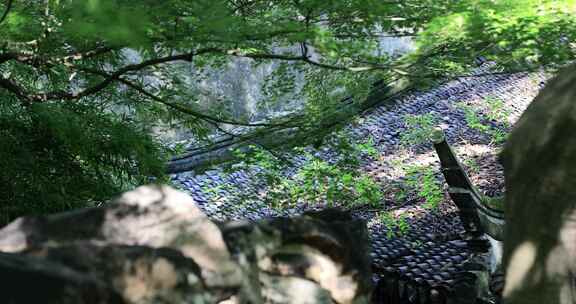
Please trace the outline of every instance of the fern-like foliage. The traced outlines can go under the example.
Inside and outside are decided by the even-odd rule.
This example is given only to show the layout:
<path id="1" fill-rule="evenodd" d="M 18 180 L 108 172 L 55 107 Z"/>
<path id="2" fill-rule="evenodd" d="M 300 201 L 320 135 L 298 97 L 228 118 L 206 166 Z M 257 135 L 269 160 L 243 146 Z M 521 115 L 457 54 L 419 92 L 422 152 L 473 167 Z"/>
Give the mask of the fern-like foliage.
<path id="1" fill-rule="evenodd" d="M 80 104 L 48 104 L 33 104 L 29 107 L 4 107 L 0 114 L 0 186 L 0 223 L 4 223 L 16 217 L 26 214 L 34 214 L 66 210 L 71 208 L 89 205 L 107 200 L 118 192 L 148 181 L 148 177 L 163 178 L 163 152 L 157 143 L 147 134 L 145 129 L 127 120 L 123 120 L 112 114 L 98 111 L 91 107 Z"/>

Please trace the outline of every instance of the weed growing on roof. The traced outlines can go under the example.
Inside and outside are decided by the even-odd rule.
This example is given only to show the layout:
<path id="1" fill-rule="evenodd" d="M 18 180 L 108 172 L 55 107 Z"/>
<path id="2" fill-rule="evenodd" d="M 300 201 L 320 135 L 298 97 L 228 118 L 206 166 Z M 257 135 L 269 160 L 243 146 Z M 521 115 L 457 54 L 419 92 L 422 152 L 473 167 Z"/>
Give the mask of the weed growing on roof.
<path id="1" fill-rule="evenodd" d="M 354 190 L 357 196 L 356 203 L 361 204 L 368 204 L 375 207 L 379 207 L 381 202 L 383 198 L 383 195 L 379 185 L 373 180 L 370 176 L 363 174 L 356 179 L 356 183 L 354 185 Z"/>
<path id="2" fill-rule="evenodd" d="M 471 106 L 464 105 L 460 105 L 460 108 L 464 111 L 467 123 L 469 127 L 487 134 L 491 136 L 493 143 L 500 144 L 504 143 L 507 137 L 507 133 L 499 128 L 496 128 L 483 124 L 482 120 L 482 116 L 484 116 L 488 119 L 502 124 L 506 128 L 510 127 L 508 120 L 508 118 L 511 113 L 505 106 L 503 100 L 493 97 L 487 97 L 482 104 L 482 109 L 478 110 Z"/>
<path id="3" fill-rule="evenodd" d="M 423 243 L 423 242 L 419 240 L 416 240 L 410 243 L 410 244 L 413 249 L 415 249 L 422 248 L 424 244 Z"/>
<path id="4" fill-rule="evenodd" d="M 397 219 L 397 220 L 396 224 L 400 233 L 400 235 L 405 235 L 409 232 L 410 228 L 410 226 L 407 219 L 408 217 L 406 213 L 402 213 Z"/>
<path id="5" fill-rule="evenodd" d="M 304 202 L 320 204 L 324 202 L 331 207 L 337 203 L 351 206 L 361 204 L 368 204 L 374 206 L 378 206 L 382 199 L 382 195 L 379 187 L 369 175 L 362 174 L 358 171 L 332 164 L 315 157 L 311 157 L 297 172 L 292 178 L 288 180 L 288 187 L 291 202 Z"/>
<path id="6" fill-rule="evenodd" d="M 356 143 L 355 145 L 355 149 L 369 156 L 374 159 L 376 159 L 380 154 L 378 150 L 375 145 L 374 141 L 372 137 L 367 137 L 369 138 L 365 141 L 361 143 Z"/>
<path id="7" fill-rule="evenodd" d="M 203 185 L 202 188 L 203 192 L 215 199 L 223 199 L 223 196 L 222 198 L 221 194 L 225 187 L 224 185 L 218 185 L 214 186 L 208 185 Z"/>
<path id="8" fill-rule="evenodd" d="M 444 198 L 442 184 L 437 178 L 435 174 L 438 171 L 432 166 L 427 166 L 406 164 L 400 159 L 391 160 L 391 163 L 396 169 L 401 171 L 404 175 L 404 184 L 399 184 L 394 187 L 394 199 L 397 201 L 403 201 L 408 195 L 408 193 L 414 193 L 425 201 L 424 206 L 427 209 L 434 210 L 443 199 Z"/>
<path id="9" fill-rule="evenodd" d="M 429 113 L 418 115 L 410 114 L 404 115 L 404 122 L 406 126 L 407 130 L 400 136 L 400 141 L 401 145 L 405 146 L 416 145 L 425 143 L 429 142 L 431 136 L 437 124 L 438 120 L 435 114 Z"/>
<path id="10" fill-rule="evenodd" d="M 469 128 L 480 131 L 484 133 L 488 132 L 490 128 L 489 126 L 483 124 L 480 117 L 475 109 L 471 106 L 461 104 L 458 106 L 464 113 L 466 122 Z"/>
<path id="11" fill-rule="evenodd" d="M 399 186 L 394 194 L 394 199 L 397 201 L 401 201 L 405 200 L 408 195 L 408 190 L 401 186 Z"/>
<path id="12" fill-rule="evenodd" d="M 489 134 L 490 134 L 494 143 L 498 144 L 502 144 L 506 141 L 508 134 L 508 133 L 504 131 L 499 129 L 494 128 L 492 129 L 491 129 Z"/>
<path id="13" fill-rule="evenodd" d="M 405 167 L 406 177 L 406 183 L 408 186 L 416 191 L 418 196 L 425 200 L 424 207 L 427 209 L 432 210 L 436 209 L 438 205 L 444 198 L 443 191 L 441 184 L 435 176 L 435 170 L 430 166 L 423 166 L 411 165 Z"/>
<path id="14" fill-rule="evenodd" d="M 182 155 L 186 152 L 186 144 L 181 142 L 177 143 L 176 143 L 170 147 L 167 147 L 167 149 L 171 156 L 175 156 Z"/>
<path id="15" fill-rule="evenodd" d="M 398 216 L 391 211 L 385 211 L 378 213 L 377 218 L 382 225 L 386 227 L 386 235 L 388 239 L 405 235 L 409 232 L 410 226 L 407 220 L 407 215 L 404 213 Z"/>
<path id="16" fill-rule="evenodd" d="M 472 158 L 468 158 L 463 161 L 463 162 L 470 172 L 474 173 L 478 173 L 480 171 L 480 167 L 476 160 Z"/>
<path id="17" fill-rule="evenodd" d="M 486 115 L 488 119 L 504 124 L 507 128 L 509 126 L 508 119 L 511 113 L 511 110 L 506 109 L 504 101 L 500 99 L 493 97 L 488 97 L 484 99 L 484 103 Z"/>
<path id="18" fill-rule="evenodd" d="M 360 170 L 361 159 L 364 155 L 377 156 L 377 151 L 371 140 L 358 144 L 351 143 L 346 136 L 337 136 L 331 145 L 339 152 L 340 157 L 335 160 L 327 160 L 318 155 L 317 151 L 306 150 L 301 148 L 282 154 L 253 145 L 244 151 L 235 151 L 236 156 L 240 161 L 240 165 L 234 166 L 234 170 L 245 170 L 253 173 L 254 177 L 263 182 L 265 190 L 260 198 L 275 208 L 283 208 L 297 204 L 325 204 L 329 206 L 340 205 L 348 207 L 363 204 L 379 207 L 383 199 L 381 188 L 372 177 Z M 282 161 L 296 155 L 303 156 L 304 160 L 293 172 L 289 173 L 289 169 L 295 167 L 288 161 Z M 242 199 L 248 200 L 247 196 Z"/>
<path id="19" fill-rule="evenodd" d="M 222 203 L 226 204 L 227 203 L 231 203 L 231 196 L 235 196 L 239 197 L 243 195 L 243 193 L 229 183 L 216 184 L 218 185 L 206 184 L 201 187 L 203 192 L 210 200 L 210 201 Z M 245 204 L 238 204 L 234 203 L 231 207 L 234 208 L 238 208 L 245 207 Z M 223 178 L 223 176 L 219 174 L 220 178 Z"/>

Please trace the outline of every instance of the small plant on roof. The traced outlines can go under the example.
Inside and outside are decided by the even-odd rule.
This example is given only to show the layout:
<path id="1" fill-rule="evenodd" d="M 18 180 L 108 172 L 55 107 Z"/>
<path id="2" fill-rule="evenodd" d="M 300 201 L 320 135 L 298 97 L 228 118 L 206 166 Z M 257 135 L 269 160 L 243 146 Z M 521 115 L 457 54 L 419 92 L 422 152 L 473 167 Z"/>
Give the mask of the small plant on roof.
<path id="1" fill-rule="evenodd" d="M 410 231 L 410 226 L 407 220 L 407 214 L 403 213 L 399 215 L 395 215 L 393 211 L 383 211 L 377 214 L 377 218 L 380 223 L 386 228 L 386 237 L 389 239 L 406 235 Z"/>
<path id="2" fill-rule="evenodd" d="M 362 144 L 352 144 L 345 136 L 340 136 L 332 143 L 341 156 L 337 159 L 325 160 L 320 155 L 307 152 L 303 149 L 295 149 L 290 153 L 304 155 L 305 161 L 291 174 L 286 170 L 290 167 L 279 158 L 279 154 L 256 146 L 251 146 L 249 150 L 236 152 L 237 157 L 241 160 L 242 166 L 235 166 L 234 169 L 251 169 L 255 178 L 261 180 L 265 189 L 263 198 L 271 207 L 282 208 L 299 203 L 338 205 L 348 207 L 367 204 L 374 207 L 379 207 L 383 199 L 381 188 L 373 178 L 360 170 L 360 159 L 363 154 L 373 153 L 372 149 L 373 145 L 369 141 Z"/>
<path id="3" fill-rule="evenodd" d="M 480 167 L 478 163 L 475 159 L 471 158 L 467 158 L 463 160 L 463 162 L 466 167 L 470 172 L 475 174 L 480 172 Z"/>
<path id="4" fill-rule="evenodd" d="M 419 115 L 412 114 L 408 114 L 404 116 L 404 121 L 407 129 L 400 137 L 400 141 L 401 145 L 406 146 L 418 145 L 429 142 L 431 136 L 436 126 L 438 121 L 437 116 L 431 113 L 428 113 Z"/>
<path id="5" fill-rule="evenodd" d="M 378 150 L 375 145 L 374 141 L 372 137 L 368 137 L 368 139 L 361 143 L 357 143 L 355 149 L 356 149 L 360 151 L 364 154 L 374 159 L 378 158 L 380 154 Z"/>
<path id="6" fill-rule="evenodd" d="M 505 104 L 503 100 L 498 98 L 492 97 L 488 97 L 484 99 L 484 105 L 487 118 L 494 121 L 501 123 L 508 127 L 509 124 L 508 119 L 511 113 L 510 109 L 507 109 Z"/>
<path id="7" fill-rule="evenodd" d="M 424 208 L 431 210 L 435 210 L 444 197 L 442 187 L 440 182 L 435 175 L 435 170 L 430 166 L 422 166 L 412 165 L 405 167 L 406 177 L 406 182 L 409 187 L 417 192 L 417 195 L 424 199 Z"/>
<path id="8" fill-rule="evenodd" d="M 457 106 L 464 112 L 467 125 L 470 129 L 476 130 L 489 135 L 495 144 L 501 144 L 505 142 L 507 137 L 507 133 L 499 128 L 493 127 L 483 123 L 482 112 L 469 105 L 461 104 Z M 500 100 L 495 99 L 492 101 L 487 102 L 488 106 L 486 117 L 489 119 L 499 122 L 504 125 L 505 129 L 509 127 L 507 121 L 503 118 L 508 116 L 508 114 L 503 115 L 497 111 L 503 104 Z M 501 112 L 505 114 L 505 111 Z"/>

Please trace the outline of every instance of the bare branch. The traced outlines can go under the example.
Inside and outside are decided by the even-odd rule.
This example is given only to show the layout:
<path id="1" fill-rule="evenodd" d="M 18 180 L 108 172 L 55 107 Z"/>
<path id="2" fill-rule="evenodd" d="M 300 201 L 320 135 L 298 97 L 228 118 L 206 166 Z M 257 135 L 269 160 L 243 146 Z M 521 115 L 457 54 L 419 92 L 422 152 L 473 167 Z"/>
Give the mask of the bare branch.
<path id="1" fill-rule="evenodd" d="M 80 98 L 94 94 L 104 89 L 113 82 L 118 79 L 123 75 L 130 72 L 141 70 L 147 67 L 169 62 L 180 61 L 186 61 L 190 62 L 195 55 L 213 51 L 213 49 L 204 49 L 199 51 L 164 57 L 147 60 L 137 64 L 133 64 L 125 66 L 110 74 L 106 74 L 107 76 L 103 81 L 93 86 L 76 93 L 70 93 L 62 90 L 35 94 L 31 95 L 30 98 L 37 101 L 43 101 L 55 99 L 71 100 Z M 83 68 L 76 68 L 81 70 Z M 77 67 L 73 66 L 71 67 L 75 68 Z"/>
<path id="2" fill-rule="evenodd" d="M 390 66 L 373 65 L 361 66 L 346 66 L 334 65 L 323 63 L 310 59 L 308 49 L 305 43 L 301 43 L 302 55 L 298 56 L 266 53 L 243 53 L 239 50 L 231 50 L 226 52 L 227 54 L 232 56 L 249 58 L 256 59 L 273 59 L 289 61 L 299 61 L 315 66 L 327 69 L 334 70 L 349 71 L 354 72 L 374 70 L 387 70 L 391 68 Z M 225 52 L 222 49 L 221 52 Z"/>
<path id="3" fill-rule="evenodd" d="M 224 124 L 251 127 L 263 127 L 284 126 L 288 125 L 281 123 L 273 124 L 275 123 L 247 123 L 219 118 L 207 115 L 176 103 L 171 102 L 149 92 L 139 85 L 131 81 L 121 77 L 117 77 L 115 80 L 133 89 L 139 93 L 153 100 L 161 103 L 169 107 L 182 113 L 188 114 L 210 123 Z M 110 79 L 112 75 L 102 71 L 86 68 L 82 68 L 82 70 L 88 72 Z"/>
<path id="4" fill-rule="evenodd" d="M 101 46 L 102 47 L 97 47 L 86 51 L 82 51 L 70 54 L 60 58 L 56 59 L 57 62 L 66 63 L 73 61 L 77 61 L 81 60 L 95 57 L 112 51 L 116 50 L 116 48 Z"/>
<path id="5" fill-rule="evenodd" d="M 290 61 L 300 61 L 315 66 L 326 69 L 348 71 L 356 72 L 361 71 L 390 69 L 392 67 L 376 65 L 358 66 L 343 66 L 327 64 L 315 61 L 309 58 L 307 46 L 303 42 L 302 47 L 302 55 L 298 56 L 268 53 L 245 53 L 237 49 L 230 50 L 218 48 L 206 48 L 182 54 L 150 59 L 136 64 L 127 65 L 119 69 L 112 73 L 98 74 L 106 78 L 100 82 L 79 92 L 73 93 L 63 90 L 39 93 L 32 93 L 28 95 L 26 99 L 39 102 L 56 99 L 67 100 L 79 99 L 99 92 L 107 87 L 116 80 L 121 80 L 121 76 L 131 72 L 139 71 L 148 67 L 171 62 L 182 61 L 191 62 L 195 56 L 207 54 L 215 54 L 256 59 L 268 59 Z M 17 60 L 37 67 L 43 64 L 49 66 L 58 63 L 63 63 L 74 69 L 87 71 L 88 68 L 78 67 L 69 62 L 72 60 L 79 60 L 111 51 L 112 49 L 107 47 L 103 47 L 83 53 L 72 54 L 58 59 L 50 60 L 46 60 L 22 54 L 12 53 L 8 53 L 0 54 L 0 63 L 10 60 Z M 17 90 L 18 86 L 13 83 L 5 83 L 4 85 L 0 84 L 0 86 L 20 96 L 26 91 L 22 89 Z M 246 125 L 238 122 L 226 122 L 222 121 L 219 123 L 227 123 L 237 125 Z"/>

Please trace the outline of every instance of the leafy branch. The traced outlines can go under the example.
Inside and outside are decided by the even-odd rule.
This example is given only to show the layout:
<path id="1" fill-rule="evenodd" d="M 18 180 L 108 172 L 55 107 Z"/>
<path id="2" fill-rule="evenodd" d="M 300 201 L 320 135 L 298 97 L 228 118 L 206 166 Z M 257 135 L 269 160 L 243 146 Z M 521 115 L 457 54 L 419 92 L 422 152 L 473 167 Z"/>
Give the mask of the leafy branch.
<path id="1" fill-rule="evenodd" d="M 14 0 L 7 0 L 6 5 L 6 7 L 1 17 L 0 18 L 0 23 L 1 23 L 5 20 L 9 13 L 12 7 L 13 1 Z"/>

